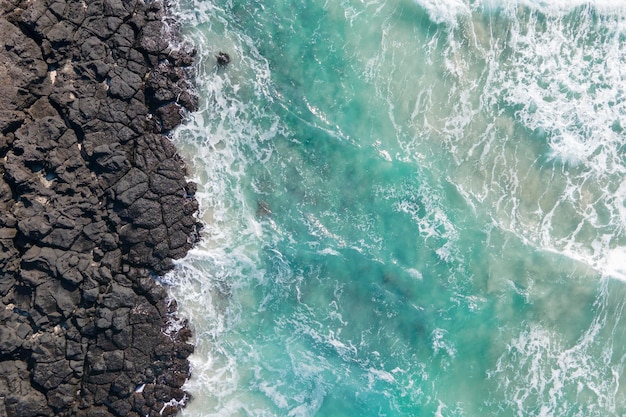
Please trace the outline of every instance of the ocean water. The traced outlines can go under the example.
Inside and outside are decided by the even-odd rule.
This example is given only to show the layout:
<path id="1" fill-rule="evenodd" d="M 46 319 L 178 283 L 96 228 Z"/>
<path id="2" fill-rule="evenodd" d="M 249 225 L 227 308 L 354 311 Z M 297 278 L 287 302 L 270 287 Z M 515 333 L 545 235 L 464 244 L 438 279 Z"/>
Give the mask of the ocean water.
<path id="1" fill-rule="evenodd" d="M 165 279 L 196 334 L 192 377 L 185 386 L 193 396 L 182 416 L 260 416 L 606 417 L 626 415 L 626 94 L 626 1 L 562 0 L 179 0 L 175 5 L 187 39 L 197 47 L 200 107 L 175 134 L 174 140 L 191 167 L 191 175 L 200 185 L 201 216 L 206 223 L 203 242 Z M 215 56 L 222 50 L 233 59 L 226 68 L 218 67 Z"/>

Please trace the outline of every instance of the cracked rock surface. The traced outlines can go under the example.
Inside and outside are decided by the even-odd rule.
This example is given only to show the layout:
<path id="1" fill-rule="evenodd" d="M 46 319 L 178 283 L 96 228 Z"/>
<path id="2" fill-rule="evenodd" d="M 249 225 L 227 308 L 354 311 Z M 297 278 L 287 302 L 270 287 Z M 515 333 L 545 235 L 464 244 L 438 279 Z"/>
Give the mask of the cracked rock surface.
<path id="1" fill-rule="evenodd" d="M 0 0 L 0 416 L 168 416 L 177 413 L 187 396 L 181 387 L 189 375 L 190 331 L 176 316 L 176 305 L 153 279 L 171 269 L 173 260 L 183 257 L 197 240 L 200 226 L 196 218 L 195 185 L 186 181 L 184 163 L 165 134 L 181 122 L 184 109 L 195 110 L 196 98 L 190 91 L 188 68 L 193 62 L 193 51 L 184 45 L 173 50 L 169 46 L 177 36 L 161 2 L 128 0 Z"/>

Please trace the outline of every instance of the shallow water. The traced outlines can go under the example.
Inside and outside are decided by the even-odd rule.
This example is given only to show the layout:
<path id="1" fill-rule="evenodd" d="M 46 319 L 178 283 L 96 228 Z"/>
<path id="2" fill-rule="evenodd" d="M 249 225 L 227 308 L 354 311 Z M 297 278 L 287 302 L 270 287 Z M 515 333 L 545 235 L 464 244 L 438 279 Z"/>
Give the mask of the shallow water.
<path id="1" fill-rule="evenodd" d="M 215 1 L 182 0 L 176 5 L 188 38 L 199 50 L 198 73 L 201 107 L 177 132 L 175 140 L 200 185 L 201 214 L 207 225 L 203 243 L 169 276 L 171 291 L 194 328 L 197 346 L 188 390 L 194 395 L 183 416 L 623 416 L 626 412 L 626 323 L 622 317 L 626 293 L 626 83 L 623 70 L 626 56 L 626 2 L 369 0 Z M 228 68 L 218 68 L 215 56 L 221 50 L 233 58 Z"/>

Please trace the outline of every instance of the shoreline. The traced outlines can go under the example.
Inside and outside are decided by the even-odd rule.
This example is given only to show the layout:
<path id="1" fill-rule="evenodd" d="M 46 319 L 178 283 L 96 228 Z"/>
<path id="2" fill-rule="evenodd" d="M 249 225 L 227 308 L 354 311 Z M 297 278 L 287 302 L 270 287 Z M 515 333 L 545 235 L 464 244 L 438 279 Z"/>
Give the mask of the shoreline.
<path id="1" fill-rule="evenodd" d="M 164 20 L 171 18 L 162 2 L 105 0 L 97 2 L 0 0 L 0 133 L 0 381 L 0 416 L 175 416 L 190 396 L 181 388 L 190 375 L 191 332 L 186 323 L 174 332 L 164 332 L 178 307 L 152 276 L 164 274 L 197 243 L 202 225 L 197 217 L 196 185 L 186 180 L 186 165 L 166 135 L 182 122 L 183 113 L 198 107 L 190 79 L 195 53 Z"/>

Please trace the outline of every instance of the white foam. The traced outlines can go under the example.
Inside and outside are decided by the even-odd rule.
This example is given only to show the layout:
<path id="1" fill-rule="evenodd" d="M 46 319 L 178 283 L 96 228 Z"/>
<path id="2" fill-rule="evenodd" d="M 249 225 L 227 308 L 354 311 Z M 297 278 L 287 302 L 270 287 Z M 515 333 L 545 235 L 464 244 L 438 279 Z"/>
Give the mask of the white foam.
<path id="1" fill-rule="evenodd" d="M 417 100 L 411 119 L 420 120 L 418 136 L 404 149 L 435 170 L 446 164 L 445 174 L 478 216 L 485 212 L 497 227 L 514 233 L 525 243 L 563 254 L 603 271 L 609 251 L 624 244 L 626 238 L 625 187 L 626 164 L 623 157 L 626 82 L 620 71 L 626 56 L 626 45 L 620 41 L 626 33 L 626 2 L 534 1 L 476 2 L 465 2 L 473 14 L 471 19 L 462 19 L 463 25 L 450 31 L 438 31 L 433 41 L 447 43 L 442 64 L 454 82 L 447 97 L 430 96 L 428 101 Z M 440 139 L 449 155 L 441 155 L 437 146 L 424 150 L 421 139 L 422 132 Z M 517 109 L 513 118 L 503 112 L 492 116 L 503 103 Z M 499 9 L 496 19 L 485 21 L 485 11 Z M 440 2 L 437 7 L 455 9 L 455 2 Z M 448 259 L 449 252 L 443 247 L 438 251 L 442 259 Z M 423 154 L 431 154 L 436 162 L 432 164 Z M 548 155 L 537 143 L 547 143 Z M 401 210 L 412 211 L 405 204 Z M 575 15 L 563 16 L 575 10 Z"/>
<path id="2" fill-rule="evenodd" d="M 368 371 L 369 387 L 372 388 L 376 382 L 381 382 L 379 381 L 385 382 L 389 384 L 395 384 L 396 380 L 394 376 L 389 372 L 380 369 L 370 368 Z"/>
<path id="3" fill-rule="evenodd" d="M 448 357 L 453 358 L 456 356 L 456 350 L 453 343 L 448 339 L 448 333 L 445 329 L 437 328 L 432 331 L 430 336 L 431 344 L 433 350 L 436 356 L 441 352 L 448 356 Z"/>
<path id="4" fill-rule="evenodd" d="M 456 243 L 460 234 L 446 212 L 445 206 L 441 200 L 441 192 L 424 182 L 418 186 L 407 184 L 385 188 L 380 188 L 376 191 L 381 197 L 391 201 L 395 210 L 408 214 L 416 225 L 422 238 L 426 240 L 436 253 L 443 261 L 450 262 L 461 257 Z"/>
<path id="5" fill-rule="evenodd" d="M 522 32 L 527 26 L 515 30 L 512 35 L 515 63 L 503 80 L 505 99 L 511 103 L 522 106 L 517 116 L 531 129 L 546 131 L 554 157 L 568 162 L 583 163 L 600 174 L 623 169 L 613 153 L 618 150 L 624 137 L 612 129 L 613 123 L 623 115 L 626 108 L 621 97 L 626 87 L 626 83 L 618 69 L 626 54 L 626 48 L 620 46 L 619 37 L 626 28 L 620 20 L 606 19 L 603 26 L 610 31 L 609 35 L 597 36 L 601 27 L 592 21 L 593 17 L 581 13 L 575 32 L 571 34 L 569 25 L 555 18 L 544 32 L 530 30 Z M 532 27 L 535 19 L 531 18 L 528 27 Z"/>
<path id="6" fill-rule="evenodd" d="M 341 254 L 335 250 L 329 247 L 328 247 L 318 251 L 319 254 L 324 255 L 341 256 Z"/>
<path id="7" fill-rule="evenodd" d="M 427 11 L 432 21 L 436 23 L 445 23 L 453 25 L 456 25 L 458 16 L 470 14 L 470 9 L 466 0 L 449 0 L 445 1 L 431 0 L 416 0 L 414 1 Z"/>
<path id="8" fill-rule="evenodd" d="M 407 268 L 406 270 L 414 279 L 419 280 L 423 280 L 423 276 L 421 272 L 417 269 L 413 268 Z"/>
<path id="9" fill-rule="evenodd" d="M 309 233 L 313 236 L 330 239 L 340 248 L 344 248 L 348 245 L 343 238 L 336 234 L 330 231 L 322 222 L 322 221 L 309 212 L 306 216 L 307 221 L 307 225 L 309 229 Z"/>
<path id="10" fill-rule="evenodd" d="M 626 10 L 626 3 L 621 0 L 523 0 L 519 3 L 540 11 L 545 14 L 553 16 L 560 16 L 570 12 L 574 9 L 582 6 L 591 7 L 603 13 L 611 13 L 622 12 Z M 494 3 L 496 2 L 489 1 L 486 3 Z M 512 1 L 507 2 L 512 4 Z"/>
<path id="11" fill-rule="evenodd" d="M 282 232 L 270 220 L 257 219 L 255 207 L 248 207 L 244 189 L 249 163 L 262 164 L 274 156 L 273 138 L 286 133 L 280 121 L 265 104 L 274 101 L 269 66 L 255 47 L 253 41 L 237 30 L 229 31 L 228 14 L 207 2 L 197 2 L 195 10 L 186 12 L 184 19 L 192 26 L 210 24 L 215 30 L 192 31 L 193 41 L 199 51 L 199 87 L 203 94 L 199 112 L 177 131 L 174 139 L 184 155 L 194 161 L 195 177 L 200 185 L 197 195 L 202 216 L 207 223 L 202 244 L 184 260 L 178 263 L 179 269 L 171 278 L 177 285 L 171 289 L 179 303 L 181 313 L 194 327 L 196 349 L 191 358 L 192 376 L 185 386 L 195 397 L 182 415 L 223 416 L 270 416 L 275 414 L 301 417 L 314 415 L 321 405 L 326 392 L 318 374 L 333 368 L 316 357 L 307 362 L 302 353 L 294 354 L 294 365 L 280 364 L 286 372 L 295 373 L 297 380 L 310 385 L 310 389 L 297 392 L 297 386 L 280 385 L 275 379 L 276 371 L 260 351 L 268 346 L 254 340 L 243 340 L 236 330 L 246 326 L 256 317 L 241 317 L 241 311 L 255 311 L 261 315 L 279 297 L 293 295 L 300 301 L 309 294 L 302 294 L 299 281 L 278 252 L 273 254 L 277 261 L 271 278 L 276 290 L 262 291 L 258 288 L 269 288 L 265 271 L 259 269 L 258 257 L 266 227 L 277 240 Z M 302 319 L 294 328 L 349 361 L 358 353 L 352 341 L 341 339 L 340 329 L 318 334 Z M 334 248 L 342 245 L 340 236 L 322 219 L 312 215 L 307 218 L 311 233 L 321 239 L 338 240 L 320 253 L 341 256 Z M 318 127 L 341 138 L 342 133 L 321 109 L 307 102 L 308 108 Z M 233 59 L 227 71 L 217 72 L 213 58 L 218 50 L 216 45 L 227 49 Z M 343 326 L 340 312 L 333 312 L 330 318 Z M 262 184 L 254 183 L 255 191 L 262 192 Z M 298 349 L 295 340 L 287 352 Z"/>
<path id="12" fill-rule="evenodd" d="M 616 202 L 613 191 L 626 173 L 626 168 L 620 154 L 624 143 L 624 135 L 614 130 L 614 123 L 626 114 L 626 105 L 622 97 L 626 88 L 626 83 L 618 69 L 626 56 L 626 49 L 618 40 L 626 31 L 623 19 L 611 17 L 597 23 L 593 17 L 581 12 L 574 31 L 561 18 L 553 18 L 545 31 L 527 30 L 533 28 L 534 20 L 513 32 L 514 63 L 511 74 L 503 74 L 504 97 L 508 102 L 521 107 L 517 114 L 518 119 L 531 130 L 544 132 L 553 159 L 565 168 L 553 171 L 545 193 L 561 193 L 552 206 L 544 212 L 538 233 L 542 247 L 564 253 L 598 267 L 609 250 L 618 242 L 626 224 L 626 218 L 618 214 L 624 209 L 622 201 Z M 608 225 L 597 213 L 608 212 Z M 599 35 L 599 31 L 606 31 L 606 35 Z"/>
<path id="13" fill-rule="evenodd" d="M 498 360 L 494 370 L 488 372 L 489 378 L 496 378 L 497 390 L 504 396 L 506 407 L 512 409 L 513 415 L 520 416 L 532 414 L 550 417 L 569 415 L 592 417 L 601 417 L 615 414 L 618 381 L 622 365 L 606 363 L 611 354 L 611 348 L 599 342 L 597 336 L 605 324 L 606 317 L 601 313 L 574 346 L 567 347 L 557 334 L 537 324 L 533 324 L 510 342 L 505 353 Z"/>
<path id="14" fill-rule="evenodd" d="M 606 256 L 602 270 L 604 274 L 610 277 L 618 279 L 626 282 L 626 247 L 621 246 L 610 250 Z"/>
<path id="15" fill-rule="evenodd" d="M 181 400 L 177 400 L 173 398 L 167 402 L 166 401 L 158 414 L 162 415 L 164 410 L 169 406 L 169 407 L 180 408 L 184 407 L 188 399 L 188 398 L 185 394 Z"/>
<path id="16" fill-rule="evenodd" d="M 626 2 L 619 0 L 471 0 L 413 0 L 420 6 L 425 9 L 433 22 L 439 24 L 446 24 L 452 27 L 457 26 L 460 18 L 470 16 L 472 12 L 516 8 L 520 6 L 524 6 L 551 17 L 561 17 L 580 7 L 589 7 L 605 15 L 626 12 Z"/>

